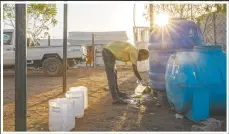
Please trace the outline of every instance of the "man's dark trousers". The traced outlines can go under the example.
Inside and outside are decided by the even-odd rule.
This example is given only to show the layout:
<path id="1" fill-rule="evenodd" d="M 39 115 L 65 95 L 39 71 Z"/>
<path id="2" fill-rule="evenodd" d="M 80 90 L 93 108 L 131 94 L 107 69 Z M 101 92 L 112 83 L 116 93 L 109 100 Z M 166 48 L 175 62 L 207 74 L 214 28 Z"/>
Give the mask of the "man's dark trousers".
<path id="1" fill-rule="evenodd" d="M 102 52 L 103 59 L 105 67 L 105 69 L 107 77 L 109 88 L 109 90 L 113 100 L 119 100 L 119 95 L 118 97 L 119 91 L 117 81 L 117 71 L 115 65 L 115 63 L 116 59 L 112 53 L 112 52 L 105 48 L 104 48 Z"/>

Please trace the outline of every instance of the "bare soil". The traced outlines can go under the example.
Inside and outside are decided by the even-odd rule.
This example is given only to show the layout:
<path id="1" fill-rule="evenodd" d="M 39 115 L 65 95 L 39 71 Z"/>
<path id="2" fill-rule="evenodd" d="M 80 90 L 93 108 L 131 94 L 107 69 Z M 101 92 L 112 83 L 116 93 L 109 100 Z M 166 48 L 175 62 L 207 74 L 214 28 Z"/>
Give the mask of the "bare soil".
<path id="1" fill-rule="evenodd" d="M 99 67 L 100 68 L 78 68 L 69 70 L 67 79 L 68 87 L 77 86 L 86 86 L 88 89 L 89 106 L 85 113 L 84 117 L 80 119 L 76 119 L 76 123 L 75 128 L 71 131 L 190 131 L 191 127 L 194 123 L 186 119 L 175 119 L 175 112 L 171 111 L 169 105 L 166 105 L 162 107 L 156 107 L 155 101 L 139 108 L 134 108 L 127 105 L 112 105 L 111 101 L 111 97 L 108 90 L 106 75 L 104 69 Z M 39 71 L 29 70 L 27 80 L 27 127 L 28 131 L 48 131 L 48 124 L 49 110 L 48 101 L 53 98 L 64 97 L 64 93 L 62 91 L 62 77 L 47 77 L 43 75 L 43 72 Z M 4 122 L 3 131 L 14 131 L 14 94 L 15 90 L 14 85 L 14 75 L 12 71 L 4 72 Z M 132 95 L 136 86 L 136 79 L 130 67 L 118 67 L 118 81 L 120 90 Z M 144 78 L 148 79 L 148 75 L 147 72 L 141 74 Z"/>

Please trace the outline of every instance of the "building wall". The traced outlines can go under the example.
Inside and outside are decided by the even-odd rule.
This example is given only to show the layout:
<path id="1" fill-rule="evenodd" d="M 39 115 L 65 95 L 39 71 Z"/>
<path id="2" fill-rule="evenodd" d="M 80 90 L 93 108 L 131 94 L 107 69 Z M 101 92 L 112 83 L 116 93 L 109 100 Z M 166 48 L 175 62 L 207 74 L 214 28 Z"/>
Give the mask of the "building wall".
<path id="1" fill-rule="evenodd" d="M 104 47 L 104 44 L 100 44 L 102 45 L 95 45 L 96 58 L 95 61 L 96 65 L 98 65 L 103 66 L 104 64 L 102 57 L 102 51 Z M 125 63 L 120 61 L 116 61 L 116 64 L 119 65 L 125 65 Z"/>
<path id="2" fill-rule="evenodd" d="M 97 65 L 103 66 L 104 65 L 102 57 L 102 50 L 105 44 L 107 44 L 112 41 L 127 41 L 128 39 L 127 35 L 125 31 L 119 31 L 101 32 L 79 32 L 75 31 L 77 32 L 69 32 L 68 41 L 73 45 L 79 45 L 92 46 L 92 34 L 94 34 L 95 53 L 96 58 L 95 59 L 96 66 Z M 126 64 L 122 62 L 117 62 L 117 64 L 122 65 Z"/>

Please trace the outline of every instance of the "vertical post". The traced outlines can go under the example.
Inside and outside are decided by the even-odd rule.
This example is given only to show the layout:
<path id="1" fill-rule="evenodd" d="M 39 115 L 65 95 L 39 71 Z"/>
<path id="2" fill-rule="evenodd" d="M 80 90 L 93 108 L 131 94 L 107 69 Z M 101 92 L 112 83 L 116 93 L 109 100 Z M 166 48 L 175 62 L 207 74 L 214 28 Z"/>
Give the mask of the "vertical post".
<path id="1" fill-rule="evenodd" d="M 162 48 L 164 49 L 165 48 L 164 37 L 164 26 L 162 26 L 162 31 L 161 35 L 162 39 Z"/>
<path id="2" fill-rule="evenodd" d="M 163 12 L 165 12 L 165 6 L 166 5 L 162 4 Z"/>
<path id="3" fill-rule="evenodd" d="M 48 35 L 48 46 L 50 46 L 50 35 Z"/>
<path id="4" fill-rule="evenodd" d="M 164 49 L 165 48 L 164 39 L 164 26 L 162 26 L 162 48 Z M 165 6 L 166 5 L 162 4 L 163 12 L 165 12 Z"/>
<path id="5" fill-rule="evenodd" d="M 136 27 L 134 25 L 133 30 L 134 42 L 135 45 L 136 43 Z"/>
<path id="6" fill-rule="evenodd" d="M 67 11 L 67 4 L 64 4 L 64 17 L 63 15 L 64 19 L 63 36 L 63 92 L 66 92 L 67 84 L 66 80 L 67 78 L 67 22 L 68 24 L 67 19 L 67 14 L 68 16 Z"/>
<path id="7" fill-rule="evenodd" d="M 214 36 L 214 42 L 216 46 L 216 30 L 215 17 L 215 10 L 213 13 L 213 24 Z"/>
<path id="8" fill-rule="evenodd" d="M 134 3 L 133 10 L 133 32 L 134 40 L 134 44 L 136 44 L 136 39 L 137 41 L 136 35 L 137 37 L 136 32 L 136 24 L 135 23 L 136 19 L 135 21 L 136 9 L 136 5 Z"/>
<path id="9" fill-rule="evenodd" d="M 27 75 L 26 77 L 27 70 L 26 51 L 27 47 L 26 32 L 27 27 L 26 24 L 26 4 L 15 4 L 15 20 L 16 32 L 15 45 L 16 49 L 15 56 L 15 131 L 26 131 L 26 89 Z"/>
<path id="10" fill-rule="evenodd" d="M 134 3 L 133 12 L 133 22 L 134 28 L 136 26 L 135 22 L 136 22 L 135 18 L 136 19 L 135 17 L 136 13 L 136 5 Z"/>
<path id="11" fill-rule="evenodd" d="M 149 8 L 150 22 L 150 28 L 152 29 L 153 28 L 154 20 L 154 15 L 153 8 L 153 4 L 151 4 L 150 3 Z"/>
<path id="12" fill-rule="evenodd" d="M 193 20 L 193 16 L 192 7 L 192 3 L 191 5 L 191 20 Z"/>
<path id="13" fill-rule="evenodd" d="M 92 56 L 93 62 L 93 68 L 95 68 L 95 49 L 94 38 L 94 34 L 92 34 L 92 54 L 93 58 Z"/>

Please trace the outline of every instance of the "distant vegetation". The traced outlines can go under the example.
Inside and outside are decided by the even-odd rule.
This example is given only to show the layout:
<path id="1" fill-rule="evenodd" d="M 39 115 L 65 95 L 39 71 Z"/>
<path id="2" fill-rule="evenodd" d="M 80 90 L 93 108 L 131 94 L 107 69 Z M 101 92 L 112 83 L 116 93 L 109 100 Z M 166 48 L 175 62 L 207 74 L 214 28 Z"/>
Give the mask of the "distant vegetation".
<path id="1" fill-rule="evenodd" d="M 55 26 L 58 22 L 56 19 L 57 11 L 56 4 L 27 4 L 27 22 L 28 32 L 31 34 L 34 41 L 37 42 L 43 34 L 47 33 L 50 25 Z M 12 27 L 15 28 L 15 4 L 4 4 L 3 7 L 3 11 L 4 25 L 7 25 Z"/>
<path id="2" fill-rule="evenodd" d="M 213 12 L 222 12 L 226 13 L 227 9 L 226 8 L 226 4 L 153 4 L 154 15 L 159 13 L 164 12 L 168 13 L 171 18 L 184 18 L 188 19 L 193 20 L 196 22 L 198 21 L 197 18 L 199 19 L 202 17 L 199 17 Z M 145 11 L 143 15 L 147 21 L 148 19 L 149 21 L 149 4 L 146 4 L 145 7 Z M 214 10 L 215 8 L 215 11 Z"/>

